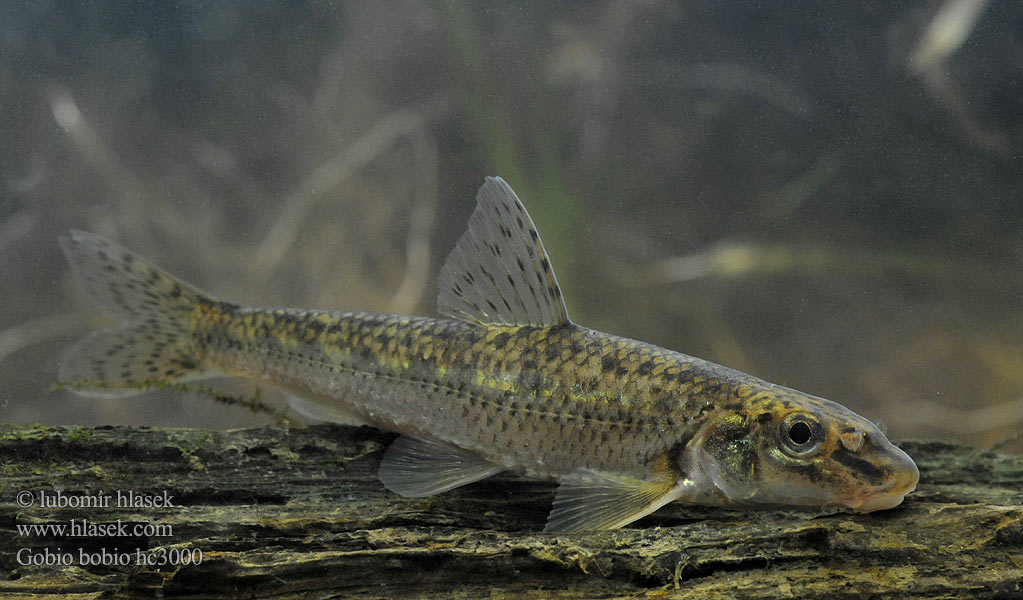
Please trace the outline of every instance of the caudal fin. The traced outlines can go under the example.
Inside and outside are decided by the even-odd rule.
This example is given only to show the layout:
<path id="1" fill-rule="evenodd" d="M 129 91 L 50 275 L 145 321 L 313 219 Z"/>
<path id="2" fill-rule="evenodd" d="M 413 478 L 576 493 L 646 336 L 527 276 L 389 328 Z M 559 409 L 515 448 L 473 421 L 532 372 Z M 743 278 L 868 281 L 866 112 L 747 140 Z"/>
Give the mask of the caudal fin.
<path id="1" fill-rule="evenodd" d="M 196 308 L 217 303 L 196 289 L 176 279 L 141 257 L 97 235 L 80 231 L 73 231 L 61 240 L 63 248 L 85 290 L 99 306 L 122 321 L 119 326 L 90 334 L 71 348 L 65 356 L 59 370 L 59 381 L 82 395 L 93 397 L 121 397 L 203 375 L 202 353 L 194 340 Z"/>

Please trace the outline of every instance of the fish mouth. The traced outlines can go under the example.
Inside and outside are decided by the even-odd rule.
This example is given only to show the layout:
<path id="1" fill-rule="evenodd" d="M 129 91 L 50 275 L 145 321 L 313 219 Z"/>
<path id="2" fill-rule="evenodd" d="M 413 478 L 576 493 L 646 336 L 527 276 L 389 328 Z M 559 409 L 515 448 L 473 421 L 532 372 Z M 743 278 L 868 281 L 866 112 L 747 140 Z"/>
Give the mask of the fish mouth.
<path id="1" fill-rule="evenodd" d="M 875 490 L 867 494 L 851 498 L 839 500 L 831 504 L 833 506 L 842 506 L 858 512 L 871 512 L 879 510 L 885 510 L 893 508 L 902 503 L 907 493 L 912 490 L 901 491 Z"/>

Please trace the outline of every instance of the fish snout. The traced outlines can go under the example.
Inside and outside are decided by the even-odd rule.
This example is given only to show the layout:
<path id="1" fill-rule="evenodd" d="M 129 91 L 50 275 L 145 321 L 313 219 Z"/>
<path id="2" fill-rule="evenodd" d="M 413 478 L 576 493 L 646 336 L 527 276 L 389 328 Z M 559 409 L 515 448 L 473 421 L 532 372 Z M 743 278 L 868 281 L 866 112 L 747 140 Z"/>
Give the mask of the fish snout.
<path id="1" fill-rule="evenodd" d="M 890 480 L 879 486 L 870 487 L 861 493 L 851 497 L 837 501 L 834 505 L 843 506 L 859 512 L 869 512 L 893 508 L 902 503 L 906 495 L 915 490 L 919 481 L 919 469 L 910 456 L 900 449 L 892 445 L 888 450 L 887 465 L 885 465 L 891 474 Z"/>

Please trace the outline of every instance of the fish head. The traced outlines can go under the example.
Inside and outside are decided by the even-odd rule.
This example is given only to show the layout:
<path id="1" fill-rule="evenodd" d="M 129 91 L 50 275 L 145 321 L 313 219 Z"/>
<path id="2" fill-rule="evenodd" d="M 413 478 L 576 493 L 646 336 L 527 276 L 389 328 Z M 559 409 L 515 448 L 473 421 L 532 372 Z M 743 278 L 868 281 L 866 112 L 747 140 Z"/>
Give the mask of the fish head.
<path id="1" fill-rule="evenodd" d="M 723 504 L 799 507 L 843 507 L 862 512 L 895 508 L 916 486 L 920 477 L 917 466 L 905 452 L 892 444 L 874 424 L 839 404 L 783 388 L 780 396 L 766 395 L 737 409 L 725 410 L 715 418 L 711 418 L 700 433 L 687 465 L 689 472 L 713 487 Z"/>

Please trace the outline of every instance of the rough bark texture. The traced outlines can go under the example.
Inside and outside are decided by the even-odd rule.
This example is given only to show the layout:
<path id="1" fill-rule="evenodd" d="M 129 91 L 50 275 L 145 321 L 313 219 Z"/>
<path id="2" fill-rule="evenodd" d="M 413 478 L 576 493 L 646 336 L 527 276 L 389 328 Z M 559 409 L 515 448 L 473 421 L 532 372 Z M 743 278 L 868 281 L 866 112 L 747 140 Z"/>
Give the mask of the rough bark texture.
<path id="1" fill-rule="evenodd" d="M 428 499 L 402 499 L 382 488 L 375 475 L 381 451 L 394 436 L 369 429 L 334 426 L 217 431 L 109 427 L 59 428 L 8 426 L 0 430 L 3 488 L 0 494 L 0 596 L 41 598 L 232 597 L 263 598 L 701 598 L 1022 598 L 1023 588 L 1023 459 L 939 442 L 908 442 L 902 446 L 919 462 L 922 479 L 919 489 L 898 509 L 874 514 L 746 513 L 672 504 L 626 530 L 585 535 L 540 534 L 553 495 L 554 485 L 503 476 Z M 68 524 L 72 518 L 100 524 L 120 521 L 130 534 L 70 537 L 20 531 L 17 525 Z M 171 495 L 174 508 L 116 508 L 116 491 Z M 41 508 L 40 493 L 54 499 L 59 491 L 65 499 L 109 496 L 110 508 Z M 130 535 L 134 524 L 169 524 L 173 529 L 167 537 Z M 129 556 L 127 565 L 82 566 L 80 555 L 99 557 Z M 19 564 L 20 560 L 62 555 L 74 558 L 68 566 Z M 182 564 L 181 550 L 202 550 L 202 564 Z M 145 556 L 175 564 L 141 565 L 136 550 Z M 33 506 L 18 505 L 26 491 Z"/>

